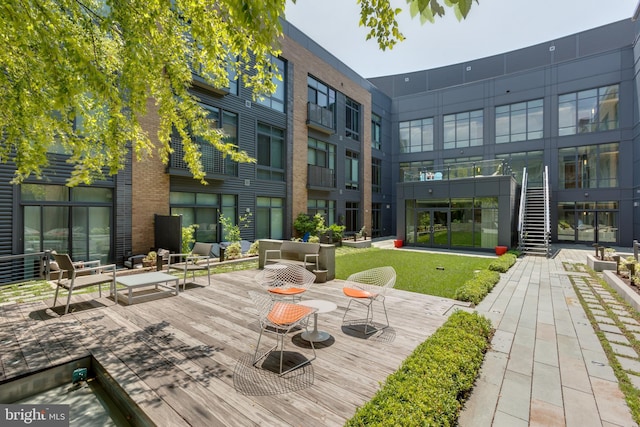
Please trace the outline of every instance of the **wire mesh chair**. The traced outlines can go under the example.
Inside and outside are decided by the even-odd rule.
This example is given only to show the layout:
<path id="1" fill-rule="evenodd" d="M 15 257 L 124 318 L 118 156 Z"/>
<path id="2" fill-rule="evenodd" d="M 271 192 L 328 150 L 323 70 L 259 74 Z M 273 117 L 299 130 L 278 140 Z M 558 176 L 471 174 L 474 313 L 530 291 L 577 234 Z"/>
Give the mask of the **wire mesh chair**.
<path id="1" fill-rule="evenodd" d="M 347 278 L 347 282 L 343 288 L 343 293 L 349 298 L 349 302 L 345 311 L 343 318 L 343 325 L 353 302 L 360 304 L 367 307 L 367 314 L 364 320 L 365 329 L 364 331 L 365 335 L 387 328 L 389 323 L 385 302 L 385 294 L 387 289 L 395 287 L 396 277 L 396 272 L 394 268 L 390 266 L 384 266 L 371 269 L 352 274 Z M 373 303 L 377 301 L 381 302 L 384 312 L 386 320 L 386 324 L 379 328 L 373 323 Z M 354 325 L 354 320 L 349 323 Z"/>
<path id="2" fill-rule="evenodd" d="M 263 287 L 265 287 L 271 296 L 276 299 L 282 299 L 290 297 L 293 300 L 300 299 L 302 294 L 308 290 L 315 281 L 317 276 L 302 266 L 295 264 L 279 263 L 268 265 L 256 275 L 256 281 Z"/>
<path id="3" fill-rule="evenodd" d="M 310 359 L 306 359 L 283 372 L 284 339 L 291 332 L 297 330 L 302 327 L 307 328 L 310 316 L 317 311 L 317 309 L 293 303 L 275 300 L 271 298 L 268 294 L 261 292 L 250 291 L 249 294 L 257 309 L 260 323 L 260 333 L 256 347 L 252 364 L 255 366 L 262 359 L 266 358 L 270 353 L 279 348 L 280 355 L 279 364 L 279 374 L 281 376 L 310 362 L 316 358 L 316 352 L 312 341 L 309 342 L 313 352 L 313 357 Z M 272 347 L 264 353 L 259 355 L 260 343 L 264 332 L 271 333 L 276 335 L 276 345 Z"/>

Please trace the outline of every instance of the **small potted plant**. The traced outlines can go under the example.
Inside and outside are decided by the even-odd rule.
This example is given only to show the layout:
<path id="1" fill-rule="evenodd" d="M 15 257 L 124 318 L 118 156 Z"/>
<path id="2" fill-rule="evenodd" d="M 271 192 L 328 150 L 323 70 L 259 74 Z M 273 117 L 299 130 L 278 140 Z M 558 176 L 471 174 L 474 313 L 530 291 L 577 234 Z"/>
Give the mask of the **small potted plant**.
<path id="1" fill-rule="evenodd" d="M 157 252 L 155 251 L 151 251 L 143 258 L 142 262 L 144 267 L 151 267 L 156 265 L 157 257 Z"/>

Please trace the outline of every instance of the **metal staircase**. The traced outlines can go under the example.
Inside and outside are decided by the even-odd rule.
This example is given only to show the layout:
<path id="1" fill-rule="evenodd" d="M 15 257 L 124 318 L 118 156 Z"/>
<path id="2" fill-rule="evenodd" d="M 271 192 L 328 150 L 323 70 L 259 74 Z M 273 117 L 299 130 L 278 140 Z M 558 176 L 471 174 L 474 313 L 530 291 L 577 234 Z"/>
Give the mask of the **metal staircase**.
<path id="1" fill-rule="evenodd" d="M 545 167 L 542 187 L 528 187 L 526 168 L 523 174 L 523 179 L 519 220 L 518 226 L 519 236 L 519 247 L 520 251 L 527 255 L 536 255 L 548 257 L 551 252 L 549 237 L 550 233 L 548 171 L 547 167 Z"/>

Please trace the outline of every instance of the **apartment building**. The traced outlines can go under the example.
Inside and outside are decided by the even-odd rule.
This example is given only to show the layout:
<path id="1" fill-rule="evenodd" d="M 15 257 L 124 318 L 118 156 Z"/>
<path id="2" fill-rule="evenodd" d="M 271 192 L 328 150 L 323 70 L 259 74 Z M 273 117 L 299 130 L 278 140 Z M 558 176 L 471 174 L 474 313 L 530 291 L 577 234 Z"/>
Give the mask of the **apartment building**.
<path id="1" fill-rule="evenodd" d="M 298 213 L 322 214 L 327 224 L 343 223 L 350 232 L 365 226 L 371 236 L 396 235 L 410 245 L 488 250 L 497 245 L 517 245 L 521 186 L 526 167 L 529 187 L 548 185 L 549 233 L 552 241 L 630 245 L 640 225 L 638 210 L 640 174 L 633 172 L 639 154 L 634 148 L 639 120 L 635 44 L 639 30 L 630 19 L 508 53 L 436 69 L 364 79 L 288 22 L 283 22 L 282 56 L 272 59 L 283 76 L 273 96 L 254 102 L 249 90 L 236 81 L 225 89 L 213 88 L 195 74 L 193 91 L 229 140 L 258 160 L 255 164 L 234 163 L 207 145 L 201 147 L 208 186 L 192 179 L 182 159 L 179 137 L 172 139 L 174 152 L 167 166 L 154 157 L 130 163 L 124 172 L 88 187 L 65 188 L 64 184 L 71 171 L 63 153 L 51 153 L 51 167 L 45 171 L 43 180 L 30 180 L 19 186 L 9 184 L 13 171 L 10 165 L 0 165 L 0 235 L 0 254 L 15 254 L 53 249 L 71 254 L 75 259 L 93 259 L 121 263 L 129 254 L 146 252 L 155 246 L 154 215 L 182 215 L 182 225 L 198 224 L 196 240 L 215 243 L 224 239 L 219 220 L 221 214 L 236 220 L 250 214 L 249 227 L 242 228 L 243 239 L 293 238 L 293 222 Z M 152 137 L 159 123 L 150 100 L 150 112 L 143 124 Z"/>

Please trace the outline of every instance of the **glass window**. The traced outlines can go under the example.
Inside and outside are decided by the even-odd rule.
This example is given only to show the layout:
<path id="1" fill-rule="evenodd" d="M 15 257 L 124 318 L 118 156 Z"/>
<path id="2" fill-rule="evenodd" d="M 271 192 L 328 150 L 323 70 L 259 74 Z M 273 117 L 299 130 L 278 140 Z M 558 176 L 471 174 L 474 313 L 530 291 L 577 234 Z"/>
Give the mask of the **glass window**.
<path id="1" fill-rule="evenodd" d="M 559 127 L 558 132 L 559 136 L 570 135 L 615 129 L 619 128 L 618 115 L 619 93 L 619 84 L 613 85 L 571 93 L 563 94 L 558 97 L 558 115 Z"/>
<path id="2" fill-rule="evenodd" d="M 415 120 L 399 123 L 400 152 L 405 153 L 429 151 L 433 151 L 434 147 L 433 118 L 424 118 L 426 119 Z"/>
<path id="3" fill-rule="evenodd" d="M 619 150 L 619 143 L 597 145 L 567 148 L 559 149 L 558 153 L 559 171 L 558 170 L 560 188 L 570 189 L 583 188 L 613 188 L 618 186 L 617 173 Z"/>
<path id="4" fill-rule="evenodd" d="M 335 170 L 336 149 L 335 145 L 312 138 L 308 138 L 308 164 L 330 169 Z"/>
<path id="5" fill-rule="evenodd" d="M 20 186 L 21 192 L 21 197 L 22 201 L 69 201 L 69 188 L 62 185 L 51 185 L 29 184 L 23 184 Z"/>
<path id="6" fill-rule="evenodd" d="M 257 197 L 256 202 L 256 216 L 255 220 L 256 234 L 256 239 L 284 239 L 284 199 L 279 198 Z"/>
<path id="7" fill-rule="evenodd" d="M 285 112 L 285 96 L 286 80 L 285 63 L 281 58 L 271 57 L 272 68 L 278 70 L 272 79 L 273 84 L 276 86 L 276 91 L 269 96 L 262 96 L 256 101 L 260 104 L 270 108 L 279 112 Z"/>
<path id="8" fill-rule="evenodd" d="M 110 203 L 112 199 L 113 190 L 109 188 L 89 187 L 76 187 L 71 190 L 71 200 L 75 201 L 94 202 L 99 202 Z"/>
<path id="9" fill-rule="evenodd" d="M 501 143 L 521 141 L 535 139 L 539 139 L 543 137 L 543 99 L 517 103 L 496 107 L 496 143 Z"/>
<path id="10" fill-rule="evenodd" d="M 284 131 L 280 129 L 263 124 L 258 124 L 257 171 L 257 178 L 266 180 L 281 181 L 285 181 L 285 152 Z"/>
<path id="11" fill-rule="evenodd" d="M 381 117 L 377 115 L 372 113 L 371 117 L 372 117 L 371 121 L 372 145 L 372 149 L 380 150 L 382 148 L 381 135 Z"/>
<path id="12" fill-rule="evenodd" d="M 311 76 L 308 76 L 308 102 L 312 103 L 324 108 L 327 108 L 333 111 L 335 106 L 336 98 L 336 91 L 318 80 Z"/>
<path id="13" fill-rule="evenodd" d="M 463 148 L 473 146 L 479 146 L 483 144 L 483 110 L 474 110 L 476 111 L 463 112 L 455 114 L 446 115 L 443 117 L 444 131 L 444 149 Z"/>
<path id="14" fill-rule="evenodd" d="M 382 163 L 381 159 L 372 158 L 372 165 L 371 163 L 372 171 L 372 193 L 382 193 Z"/>
<path id="15" fill-rule="evenodd" d="M 346 189 L 358 190 L 359 186 L 359 154 L 355 152 L 348 150 L 347 149 L 345 157 L 345 185 Z"/>
<path id="16" fill-rule="evenodd" d="M 355 101 L 351 99 L 347 98 L 345 107 L 346 111 L 345 122 L 345 136 L 354 140 L 359 141 L 360 139 L 360 104 Z"/>
<path id="17" fill-rule="evenodd" d="M 219 221 L 218 213 L 223 213 L 235 222 L 237 218 L 236 211 L 236 195 L 221 195 L 213 193 L 177 192 L 170 192 L 170 211 L 171 215 L 182 215 L 182 223 L 183 227 L 193 225 L 197 226 L 194 233 L 194 237 L 197 241 L 204 242 L 218 242 L 221 237 L 218 225 Z"/>
<path id="18" fill-rule="evenodd" d="M 345 228 L 345 232 L 346 231 L 352 232 L 350 231 L 358 232 L 361 227 L 359 221 L 359 202 L 346 202 Z"/>
<path id="19" fill-rule="evenodd" d="M 311 216 L 318 214 L 322 215 L 325 221 L 325 225 L 330 225 L 335 223 L 336 213 L 336 204 L 334 200 L 310 199 L 307 202 L 307 213 Z"/>

